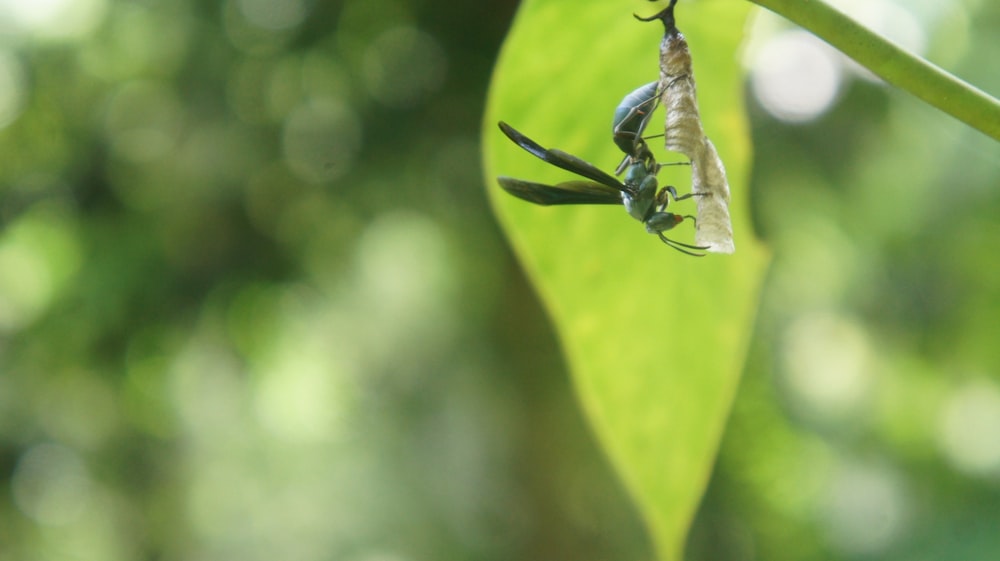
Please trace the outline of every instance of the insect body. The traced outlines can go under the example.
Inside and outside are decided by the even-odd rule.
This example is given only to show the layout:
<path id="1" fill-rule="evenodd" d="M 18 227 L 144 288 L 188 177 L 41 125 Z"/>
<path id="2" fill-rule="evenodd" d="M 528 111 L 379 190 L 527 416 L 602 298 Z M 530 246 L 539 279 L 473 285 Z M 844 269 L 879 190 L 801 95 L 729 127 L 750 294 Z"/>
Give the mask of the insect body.
<path id="1" fill-rule="evenodd" d="M 579 158 L 557 149 L 546 149 L 501 120 L 499 126 L 503 133 L 520 147 L 546 162 L 590 180 L 586 181 L 577 180 L 564 182 L 551 186 L 504 176 L 498 177 L 499 184 L 510 194 L 527 201 L 541 205 L 582 204 L 622 204 L 631 216 L 645 225 L 648 232 L 655 234 L 667 245 L 684 253 L 695 256 L 704 255 L 692 251 L 706 248 L 670 240 L 663 234 L 691 216 L 684 216 L 664 211 L 670 198 L 681 201 L 691 194 L 678 197 L 675 189 L 669 185 L 658 192 L 656 174 L 660 167 L 651 157 L 647 160 L 634 160 L 629 164 L 623 182 Z"/>
<path id="2" fill-rule="evenodd" d="M 625 96 L 616 108 L 613 121 L 613 139 L 616 145 L 625 153 L 626 157 L 616 170 L 616 174 L 620 174 L 626 166 L 636 160 L 653 161 L 654 157 L 642 137 L 643 132 L 659 102 L 659 97 L 657 93 L 659 82 L 654 81 L 639 87 Z"/>
<path id="3" fill-rule="evenodd" d="M 698 109 L 695 82 L 691 64 L 691 55 L 685 38 L 676 26 L 673 10 L 677 0 L 671 0 L 668 6 L 658 14 L 648 18 L 636 17 L 642 21 L 662 20 L 665 32 L 660 48 L 660 77 L 658 89 L 666 114 L 664 134 L 666 149 L 684 154 L 690 159 L 692 167 L 692 191 L 698 198 L 698 220 L 696 224 L 696 243 L 707 246 L 711 252 L 732 253 L 734 249 L 731 224 L 728 207 L 730 195 L 724 166 L 714 146 L 704 133 Z"/>

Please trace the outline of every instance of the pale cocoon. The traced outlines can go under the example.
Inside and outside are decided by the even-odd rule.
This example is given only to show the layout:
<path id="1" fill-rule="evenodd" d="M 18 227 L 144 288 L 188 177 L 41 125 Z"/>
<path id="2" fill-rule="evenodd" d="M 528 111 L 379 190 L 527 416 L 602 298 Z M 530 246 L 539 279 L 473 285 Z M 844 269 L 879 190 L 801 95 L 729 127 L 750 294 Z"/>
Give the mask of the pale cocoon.
<path id="1" fill-rule="evenodd" d="M 733 253 L 735 249 L 732 234 L 732 227 L 728 208 L 730 197 L 729 188 L 724 166 L 714 146 L 704 133 L 697 104 L 696 86 L 692 69 L 690 52 L 684 36 L 676 27 L 673 15 L 674 1 L 669 7 L 656 16 L 664 22 L 665 34 L 660 47 L 660 90 L 661 102 L 666 111 L 665 130 L 665 147 L 669 150 L 685 154 L 691 160 L 692 178 L 692 190 L 697 196 L 697 224 L 695 241 L 697 245 L 706 247 L 708 251 L 718 253 Z"/>

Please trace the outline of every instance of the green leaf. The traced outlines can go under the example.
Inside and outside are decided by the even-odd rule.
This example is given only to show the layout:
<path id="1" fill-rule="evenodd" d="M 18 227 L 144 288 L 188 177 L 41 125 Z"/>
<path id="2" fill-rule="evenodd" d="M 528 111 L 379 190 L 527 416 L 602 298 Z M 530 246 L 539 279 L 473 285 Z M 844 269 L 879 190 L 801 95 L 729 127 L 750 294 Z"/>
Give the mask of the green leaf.
<path id="1" fill-rule="evenodd" d="M 738 382 L 749 340 L 768 254 L 753 236 L 749 215 L 748 168 L 750 154 L 737 49 L 750 4 L 738 0 L 681 1 L 676 10 L 678 26 L 690 42 L 704 126 L 726 164 L 731 188 L 736 254 L 693 258 L 669 249 L 617 206 L 536 206 L 507 195 L 495 183 L 498 174 L 551 184 L 577 177 L 538 160 L 509 141 L 495 126 L 500 118 L 547 147 L 561 148 L 611 172 L 621 158 L 610 137 L 613 111 L 626 92 L 658 78 L 658 54 L 662 24 L 637 22 L 631 14 L 651 15 L 662 7 L 652 3 L 599 0 L 524 0 L 504 47 L 491 86 L 484 133 L 489 190 L 497 215 L 556 325 L 584 412 L 645 519 L 662 560 L 679 560 L 687 531 L 706 484 Z M 676 165 L 660 171 L 661 184 L 674 184 L 682 194 L 690 190 L 690 168 Z M 688 221 L 669 233 L 674 240 L 692 242 L 694 229 Z M 681 155 L 665 153 L 657 140 L 650 141 L 661 162 L 685 161 Z M 694 213 L 694 202 L 684 200 L 671 207 L 677 212 Z M 646 133 L 663 129 L 659 112 Z"/>

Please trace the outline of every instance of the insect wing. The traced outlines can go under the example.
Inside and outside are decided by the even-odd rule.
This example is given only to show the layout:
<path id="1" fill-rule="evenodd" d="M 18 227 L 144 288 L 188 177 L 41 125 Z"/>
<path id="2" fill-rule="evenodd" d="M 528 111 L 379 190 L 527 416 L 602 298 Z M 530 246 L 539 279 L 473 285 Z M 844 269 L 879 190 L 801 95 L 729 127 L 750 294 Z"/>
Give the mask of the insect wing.
<path id="1" fill-rule="evenodd" d="M 547 161 L 547 150 L 528 137 L 518 131 L 503 121 L 499 121 L 498 125 L 502 132 L 510 139 L 524 149 L 539 158 Z"/>
<path id="2" fill-rule="evenodd" d="M 621 192 L 603 184 L 586 181 L 570 181 L 551 186 L 509 177 L 502 176 L 497 178 L 501 187 L 512 195 L 526 201 L 545 206 L 575 204 L 622 204 Z"/>
<path id="3" fill-rule="evenodd" d="M 628 192 L 624 185 L 614 177 L 599 169 L 587 162 L 573 155 L 558 149 L 549 149 L 547 152 L 549 157 L 546 161 L 559 167 L 620 191 Z"/>
<path id="4" fill-rule="evenodd" d="M 558 149 L 546 149 L 501 120 L 499 126 L 506 136 L 521 147 L 541 159 L 555 166 L 621 191 L 627 192 L 625 186 L 614 177 L 602 171 L 593 165 L 577 157 Z"/>

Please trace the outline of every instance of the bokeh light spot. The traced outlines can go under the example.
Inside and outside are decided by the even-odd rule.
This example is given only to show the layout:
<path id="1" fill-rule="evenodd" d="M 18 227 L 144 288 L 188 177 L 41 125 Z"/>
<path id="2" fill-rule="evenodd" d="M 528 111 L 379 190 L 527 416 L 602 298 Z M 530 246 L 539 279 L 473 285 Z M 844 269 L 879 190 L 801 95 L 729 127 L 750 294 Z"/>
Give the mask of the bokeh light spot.
<path id="1" fill-rule="evenodd" d="M 939 445 L 949 462 L 959 470 L 970 475 L 985 476 L 1000 474 L 1000 390 L 993 382 L 977 381 L 961 386 L 949 396 L 939 419 L 938 438 Z"/>
<path id="2" fill-rule="evenodd" d="M 231 43 L 240 50 L 255 55 L 261 55 L 279 52 L 294 36 L 297 30 L 296 26 L 305 16 L 305 12 L 299 0 L 291 0 L 288 6 L 283 6 L 281 0 L 227 0 L 222 7 L 223 27 Z"/>
<path id="3" fill-rule="evenodd" d="M 843 9 L 861 24 L 910 52 L 922 56 L 926 49 L 927 38 L 921 23 L 907 7 L 888 0 L 851 0 Z M 850 58 L 845 57 L 846 67 L 855 75 L 868 81 L 881 81 L 876 75 Z"/>
<path id="4" fill-rule="evenodd" d="M 332 181 L 346 174 L 354 164 L 361 146 L 362 134 L 361 121 L 350 107 L 337 100 L 325 99 L 308 102 L 294 109 L 285 121 L 282 142 L 286 161 L 294 173 L 303 180 L 313 183 Z"/>
<path id="5" fill-rule="evenodd" d="M 168 16 L 171 9 L 167 4 L 147 2 L 117 2 L 94 39 L 82 45 L 77 57 L 83 69 L 94 77 L 99 78 L 96 82 L 119 85 L 128 80 L 143 79 L 161 79 L 175 75 L 188 58 L 188 49 L 192 47 L 192 29 L 183 18 Z"/>
<path id="6" fill-rule="evenodd" d="M 364 55 L 364 76 L 366 85 L 372 96 L 385 105 L 397 107 L 410 107 L 421 101 L 426 96 L 437 91 L 443 83 L 447 69 L 447 55 L 434 37 L 413 27 L 396 27 L 383 32 L 371 43 Z"/>
<path id="7" fill-rule="evenodd" d="M 842 420 L 857 412 L 869 393 L 871 384 L 869 363 L 871 352 L 862 326 L 847 318 L 825 313 L 817 313 L 800 318 L 788 328 L 783 339 L 784 378 L 795 406 L 812 416 Z"/>
<path id="8" fill-rule="evenodd" d="M 839 54 L 806 31 L 793 30 L 780 33 L 770 38 L 759 50 L 751 63 L 751 85 L 753 93 L 762 106 L 777 119 L 792 122 L 804 122 L 817 118 L 829 109 L 837 97 L 843 77 Z"/>
<path id="9" fill-rule="evenodd" d="M 11 483 L 15 502 L 22 512 L 38 523 L 50 526 L 58 526 L 74 522 L 84 510 L 90 494 L 90 479 L 81 459 L 75 451 L 59 444 L 46 443 L 36 445 L 23 454 L 17 464 Z"/>
<path id="10" fill-rule="evenodd" d="M 920 22 L 907 5 L 887 0 L 862 0 L 853 2 L 852 16 L 861 23 L 875 32 L 896 43 L 905 49 L 920 56 L 926 51 L 927 36 Z"/>
<path id="11" fill-rule="evenodd" d="M 183 111 L 176 97 L 162 85 L 148 82 L 131 82 L 119 88 L 109 101 L 105 118 L 105 127 L 110 140 L 112 149 L 116 156 L 134 163 L 146 163 L 164 156 L 174 148 L 183 120 Z"/>
<path id="12" fill-rule="evenodd" d="M 27 95 L 27 86 L 25 73 L 22 65 L 18 59 L 8 51 L 0 50 L 0 129 L 12 123 L 22 113 Z"/>
<path id="13" fill-rule="evenodd" d="M 394 212 L 382 215 L 364 233 L 359 245 L 359 261 L 360 284 L 377 309 L 385 311 L 387 317 L 397 317 L 405 324 L 411 321 L 418 325 L 426 315 L 449 291 L 450 277 L 443 236 L 437 224 L 422 216 L 407 212 Z"/>
<path id="14" fill-rule="evenodd" d="M 241 316 L 256 313 L 246 308 L 263 307 L 265 315 L 279 314 L 276 332 L 281 334 L 266 347 L 250 355 L 255 375 L 254 394 L 255 411 L 263 427 L 282 440 L 303 442 L 324 440 L 335 436 L 343 427 L 343 420 L 354 396 L 353 382 L 357 363 L 349 334 L 338 332 L 340 323 L 318 296 L 291 286 L 277 302 L 265 302 L 274 295 L 250 297 L 241 302 Z"/>
<path id="15" fill-rule="evenodd" d="M 6 19 L 27 34 L 46 39 L 76 39 L 86 36 L 99 25 L 106 11 L 106 0 L 0 0 L 0 17 Z"/>
<path id="16" fill-rule="evenodd" d="M 792 173 L 775 176 L 777 185 L 784 193 L 771 195 L 769 213 L 782 217 L 774 236 L 775 246 L 780 248 L 772 286 L 768 290 L 779 296 L 775 306 L 789 310 L 833 308 L 850 288 L 852 280 L 857 276 L 858 252 L 848 234 L 827 215 L 823 214 L 822 208 L 836 208 L 840 203 L 824 193 L 803 186 L 816 186 L 815 180 L 807 175 Z"/>
<path id="17" fill-rule="evenodd" d="M 79 267 L 82 257 L 71 224 L 65 221 L 62 213 L 44 207 L 31 211 L 16 222 L 0 237 L 0 331 L 18 329 L 33 321 L 46 310 Z"/>
<path id="18" fill-rule="evenodd" d="M 327 439 L 343 428 L 345 406 L 349 405 L 352 392 L 341 382 L 348 378 L 346 370 L 349 362 L 332 361 L 330 346 L 314 339 L 311 344 L 303 340 L 290 341 L 279 349 L 257 384 L 255 395 L 257 413 L 262 425 L 272 434 L 286 440 L 297 441 L 315 441 Z M 338 353 L 343 357 L 346 353 Z"/>
<path id="19" fill-rule="evenodd" d="M 842 551 L 853 554 L 877 554 L 883 552 L 899 538 L 907 524 L 908 500 L 901 481 L 891 470 L 877 466 L 847 465 L 836 474 L 829 489 L 825 507 L 826 529 L 829 540 Z"/>
<path id="20" fill-rule="evenodd" d="M 245 431 L 239 426 L 246 422 L 242 413 L 245 376 L 239 363 L 227 347 L 218 344 L 212 337 L 197 333 L 171 358 L 168 376 L 171 386 L 170 390 L 175 411 L 188 430 L 202 439 L 218 438 Z"/>
<path id="21" fill-rule="evenodd" d="M 281 30 L 297 26 L 304 20 L 307 11 L 303 0 L 238 0 L 241 12 L 248 22 L 262 29 Z"/>
<path id="22" fill-rule="evenodd" d="M 416 372 L 405 364 L 396 362 L 400 356 L 421 357 L 432 355 L 446 345 L 455 330 L 454 272 L 444 233 L 438 223 L 420 214 L 409 211 L 394 211 L 380 215 L 363 233 L 357 247 L 356 275 L 350 298 L 351 307 L 360 311 L 356 331 L 381 361 L 386 361 L 385 368 L 394 373 L 394 382 L 403 388 L 419 382 L 412 377 Z M 393 349 L 393 353 L 384 353 L 385 349 Z"/>

